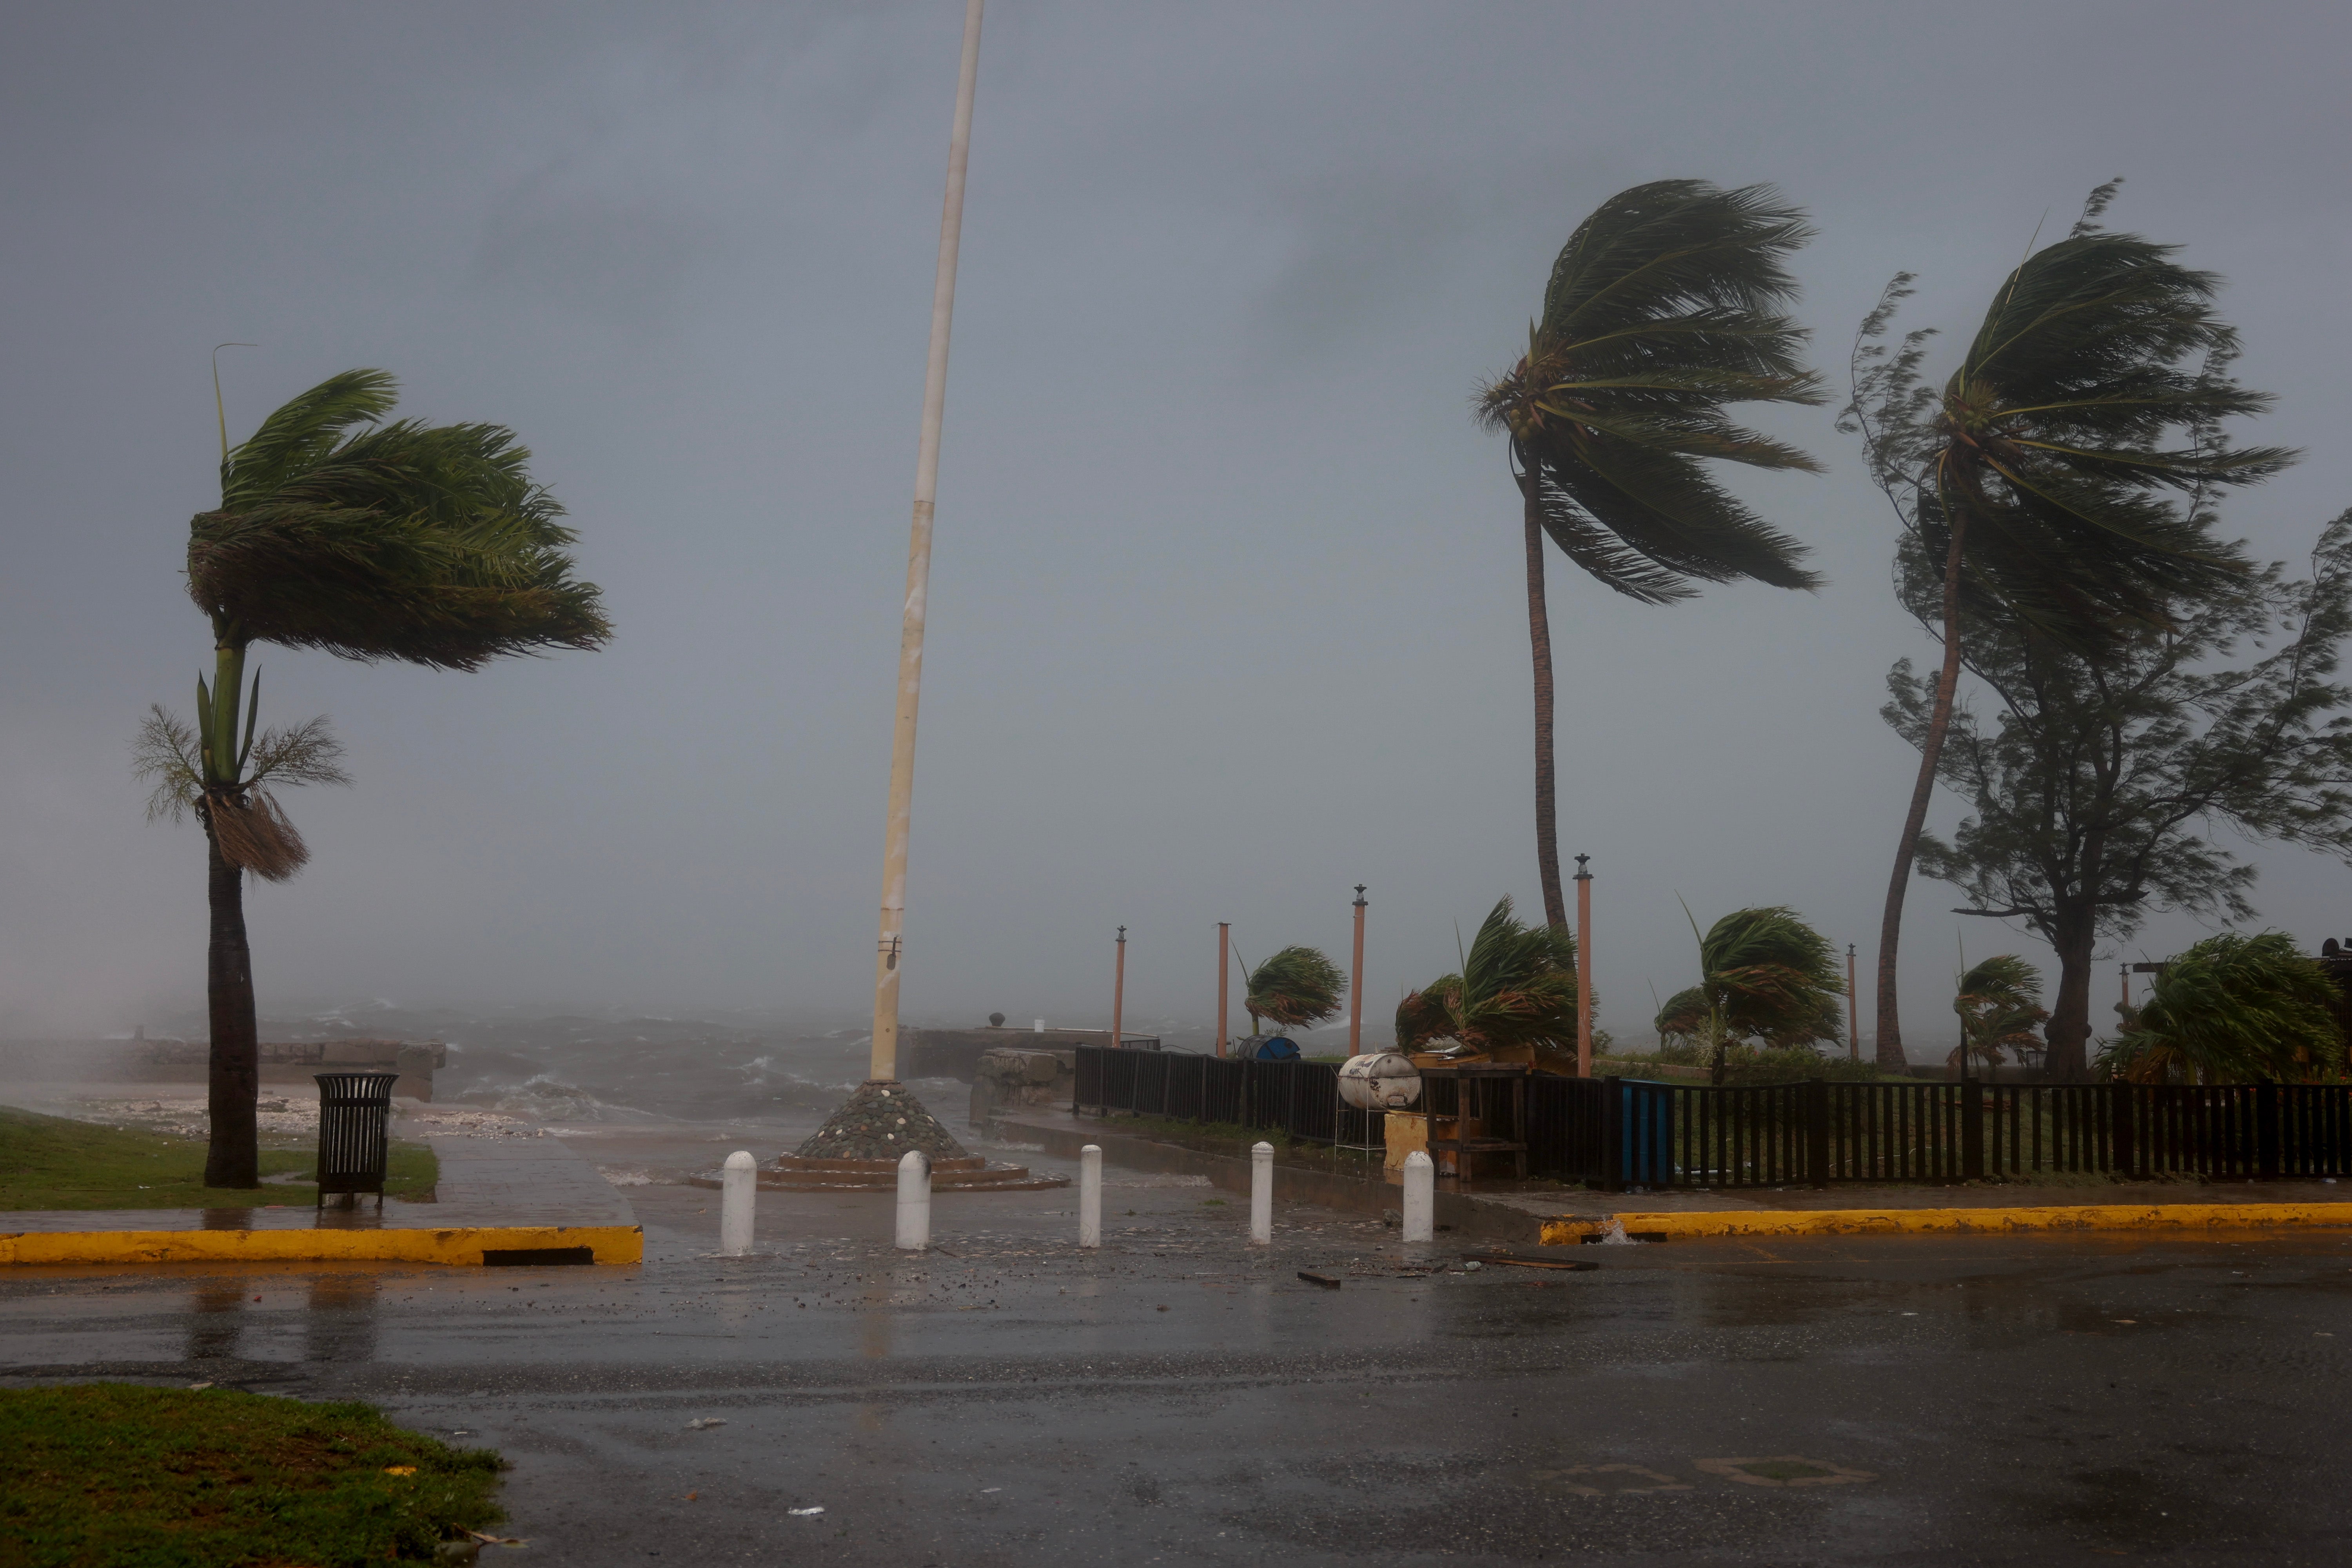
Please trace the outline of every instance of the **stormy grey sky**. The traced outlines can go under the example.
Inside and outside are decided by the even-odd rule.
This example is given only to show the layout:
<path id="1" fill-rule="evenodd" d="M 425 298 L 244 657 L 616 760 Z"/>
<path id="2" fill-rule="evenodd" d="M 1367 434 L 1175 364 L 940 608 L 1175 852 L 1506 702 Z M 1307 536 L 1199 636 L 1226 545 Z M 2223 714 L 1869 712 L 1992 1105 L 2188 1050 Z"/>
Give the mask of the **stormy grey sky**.
<path id="1" fill-rule="evenodd" d="M 2352 493 L 2340 440 L 2352 225 L 2342 80 L 2352 14 L 2325 5 L 994 4 L 984 41 L 947 424 L 909 900 L 909 1016 L 1100 1021 L 1114 925 L 1130 926 L 1130 1018 L 1206 1022 L 1215 920 L 1253 956 L 1296 940 L 1345 952 L 1350 884 L 1370 884 L 1370 1015 L 1441 972 L 1496 894 L 1536 907 L 1519 528 L 1502 449 L 1466 417 L 1473 386 L 1515 356 L 1553 252 L 1596 202 L 1659 176 L 1778 182 L 1823 231 L 1798 263 L 1821 363 L 1840 379 L 1852 327 L 1895 269 L 1922 274 L 1913 321 L 1964 327 L 2044 219 L 2059 233 L 2093 184 L 2129 177 L 2111 218 L 2227 275 L 2247 382 L 2282 395 L 2261 436 L 2313 454 L 2230 514 L 2265 556 L 2296 556 Z M 120 1028 L 201 999 L 205 920 L 198 830 L 142 825 L 126 742 L 151 700 L 186 708 L 208 641 L 179 577 L 186 519 L 217 493 L 206 350 L 221 340 L 233 437 L 294 392 L 352 364 L 394 371 L 411 415 L 510 423 L 568 507 L 619 628 L 611 648 L 457 677 L 263 649 L 265 718 L 332 714 L 359 784 L 292 800 L 316 863 L 249 900 L 264 1012 L 342 997 L 656 1010 L 760 1005 L 858 1011 L 868 984 L 900 581 L 960 5 L 11 5 L 0 9 L 0 267 L 10 321 L 1 389 L 0 1031 Z M 1818 596 L 1734 586 L 1671 610 L 1638 607 L 1555 567 L 1565 847 L 1594 856 L 1601 1022 L 1633 1038 L 1693 964 L 1683 913 L 1787 901 L 1867 958 L 1914 756 L 1875 717 L 1889 662 L 1931 647 L 1890 601 L 1891 520 L 1825 408 L 1774 422 L 1831 461 L 1830 475 L 1740 481 L 1832 578 Z M 2258 847 L 2263 920 L 2312 941 L 2352 926 L 2341 866 Z M 1956 949 L 1948 889 L 1915 885 L 1905 973 L 1910 1028 L 1942 1035 Z M 2131 945 L 2160 955 L 2198 928 L 2160 917 Z M 1968 921 L 1970 954 L 2040 944 Z"/>

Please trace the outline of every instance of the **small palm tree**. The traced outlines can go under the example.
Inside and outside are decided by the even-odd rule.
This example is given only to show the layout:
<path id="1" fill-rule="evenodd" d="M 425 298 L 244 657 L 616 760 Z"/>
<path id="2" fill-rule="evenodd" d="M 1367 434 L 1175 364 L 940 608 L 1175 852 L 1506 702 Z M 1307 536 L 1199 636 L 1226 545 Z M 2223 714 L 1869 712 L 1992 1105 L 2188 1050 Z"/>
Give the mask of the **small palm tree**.
<path id="1" fill-rule="evenodd" d="M 2099 1058 L 2113 1077 L 2135 1082 L 2208 1084 L 2306 1080 L 2344 1072 L 2347 1045 L 2334 1016 L 2339 994 L 2320 963 L 2297 950 L 2291 937 L 2273 931 L 2250 937 L 2225 931 L 2196 943 L 2164 965 L 2137 1015 Z"/>
<path id="2" fill-rule="evenodd" d="M 1406 996 L 1397 1011 L 1397 1048 L 1406 1051 L 1446 1037 L 1481 1052 L 1528 1046 L 1541 1054 L 1575 1052 L 1579 1013 L 1574 937 L 1564 925 L 1526 926 L 1515 918 L 1512 900 L 1498 900 L 1461 959 L 1461 970 Z"/>
<path id="3" fill-rule="evenodd" d="M 1327 955 L 1309 946 L 1291 946 L 1276 952 L 1248 975 L 1244 1005 L 1251 1016 L 1253 1035 L 1259 1032 L 1260 1018 L 1269 1019 L 1281 1028 L 1308 1028 L 1339 1012 L 1347 976 Z"/>
<path id="4" fill-rule="evenodd" d="M 1891 354 L 1882 340 L 1914 279 L 1898 274 L 1860 329 L 1853 357 L 1853 392 L 1840 427 L 1862 434 L 1873 475 L 1906 525 L 1905 574 L 1923 599 L 1933 583 L 1937 618 L 1944 654 L 1915 788 L 1885 900 L 1877 969 L 1876 1052 L 1882 1066 L 1903 1065 L 1895 969 L 1903 904 L 1950 720 L 1963 653 L 1963 615 L 2016 620 L 2041 637 L 2091 649 L 2119 622 L 2164 627 L 2181 600 L 2230 590 L 2247 564 L 2235 547 L 2212 536 L 2209 500 L 2220 487 L 2260 481 L 2294 459 L 2282 448 L 2232 448 L 2221 436 L 2221 421 L 2266 408 L 2269 396 L 2240 388 L 2228 374 L 2238 340 L 2213 310 L 2219 278 L 2175 263 L 2175 248 L 2098 226 L 2120 181 L 2097 188 L 2068 237 L 2032 254 L 2003 282 L 1960 363 L 1938 395 L 1919 378 L 1931 331 L 1912 331 Z"/>
<path id="5" fill-rule="evenodd" d="M 1988 958 L 1968 970 L 1958 981 L 1954 1005 L 1961 1023 L 1962 1043 L 1960 1048 L 1986 1066 L 2000 1065 L 2006 1049 L 2021 1059 L 2045 1048 L 2045 1042 L 2034 1032 L 2051 1015 L 2038 1003 L 2042 982 L 2038 969 L 2020 955 L 2003 954 Z"/>
<path id="6" fill-rule="evenodd" d="M 1797 564 L 1804 550 L 1716 483 L 1704 466 L 1711 458 L 1766 468 L 1819 470 L 1808 455 L 1732 424 L 1724 408 L 1745 402 L 1817 404 L 1820 381 L 1797 358 L 1807 333 L 1780 311 L 1797 291 L 1784 259 L 1812 236 L 1801 213 L 1763 184 L 1725 190 L 1700 180 L 1668 180 L 1635 186 L 1607 200 L 1579 226 L 1556 259 L 1525 356 L 1477 397 L 1477 418 L 1509 437 L 1509 457 L 1521 500 L 1534 684 L 1538 854 L 1547 921 L 1566 925 L 1556 830 L 1553 670 L 1545 595 L 1543 541 L 1548 535 L 1576 565 L 1615 591 L 1653 605 L 1692 597 L 1698 583 L 1751 579 L 1787 588 L 1814 588 L 1819 579 Z"/>
<path id="7" fill-rule="evenodd" d="M 397 400 L 394 379 L 380 370 L 351 370 L 280 406 L 234 452 L 223 436 L 220 507 L 194 517 L 185 563 L 191 595 L 211 621 L 216 663 L 210 681 L 199 678 L 193 726 L 158 706 L 142 726 L 133 765 L 155 784 L 150 816 L 194 815 L 206 832 L 210 873 L 208 1186 L 249 1187 L 257 1184 L 256 1013 L 241 889 L 245 872 L 279 881 L 299 870 L 310 854 L 272 794 L 278 785 L 348 782 L 325 719 L 257 732 L 259 676 L 246 681 L 247 651 L 256 643 L 322 649 L 346 658 L 471 671 L 499 657 L 559 647 L 596 648 L 610 633 L 595 586 L 575 580 L 560 505 L 528 475 L 528 452 L 504 426 L 384 422 Z"/>
<path id="8" fill-rule="evenodd" d="M 1765 907 L 1736 910 L 1717 921 L 1702 936 L 1692 920 L 1702 971 L 1700 984 L 1669 997 L 1653 1023 L 1661 1035 L 1696 1039 L 1709 1056 L 1712 1081 L 1722 1082 L 1731 1045 L 1758 1037 L 1768 1048 L 1795 1048 L 1840 1038 L 1844 981 L 1834 947 L 1788 907 Z"/>

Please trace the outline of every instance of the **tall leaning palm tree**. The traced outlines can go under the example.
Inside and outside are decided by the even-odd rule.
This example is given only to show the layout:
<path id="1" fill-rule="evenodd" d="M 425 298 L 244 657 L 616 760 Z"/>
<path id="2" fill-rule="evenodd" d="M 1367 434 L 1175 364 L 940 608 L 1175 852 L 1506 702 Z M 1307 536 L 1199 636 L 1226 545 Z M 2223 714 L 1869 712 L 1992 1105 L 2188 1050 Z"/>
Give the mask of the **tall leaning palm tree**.
<path id="1" fill-rule="evenodd" d="M 561 506 L 528 473 L 529 454 L 505 426 L 386 421 L 397 399 L 394 379 L 380 370 L 354 370 L 333 377 L 277 409 L 243 445 L 223 453 L 220 507 L 194 517 L 185 563 L 191 595 L 211 622 L 215 655 L 211 679 L 199 679 L 193 727 L 158 707 L 142 729 L 135 763 L 157 785 L 150 815 L 194 813 L 205 830 L 210 869 L 208 1186 L 257 1185 L 257 1027 L 241 887 L 246 872 L 278 881 L 299 871 L 309 854 L 271 792 L 278 784 L 345 782 L 324 720 L 257 734 L 258 673 L 247 682 L 247 651 L 257 643 L 324 650 L 359 662 L 396 661 L 469 672 L 501 656 L 599 647 L 610 633 L 595 585 L 575 580 Z"/>
<path id="2" fill-rule="evenodd" d="M 2056 645 L 2092 651 L 2124 624 L 2164 627 L 2183 601 L 2231 590 L 2248 566 L 2236 546 L 2213 536 L 2210 501 L 2222 487 L 2257 482 L 2294 460 L 2286 449 L 2230 447 L 2221 422 L 2261 411 L 2273 400 L 2233 382 L 2236 334 L 2214 311 L 2219 277 L 2178 265 L 2174 247 L 2099 226 L 2119 180 L 2095 189 L 2068 237 L 2032 253 L 2003 281 L 1959 364 L 1938 395 L 1919 377 L 1931 331 L 1915 331 L 1892 353 L 1882 341 L 1914 278 L 1899 273 L 1861 326 L 1853 359 L 1853 394 L 1840 426 L 1862 434 L 1873 474 L 1907 530 L 1899 573 L 1916 613 L 1934 614 L 1944 652 L 1921 761 L 1885 900 L 1877 966 L 1876 1055 L 1882 1067 L 1904 1065 L 1895 974 L 1904 900 L 1952 712 L 1968 617 L 2004 618 Z"/>
<path id="3" fill-rule="evenodd" d="M 1784 262 L 1813 232 L 1769 185 L 1722 189 L 1700 180 L 1669 180 L 1636 186 L 1608 199 L 1575 230 L 1555 262 L 1524 358 L 1477 397 L 1477 417 L 1508 437 L 1511 466 L 1521 496 L 1528 611 L 1534 673 L 1537 837 L 1541 885 L 1549 923 L 1567 923 L 1556 828 L 1553 668 L 1545 593 L 1543 541 L 1548 535 L 1577 566 L 1615 591 L 1653 605 L 1692 597 L 1698 583 L 1752 579 L 1787 588 L 1814 588 L 1818 579 L 1797 564 L 1804 550 L 1715 483 L 1704 463 L 1714 458 L 1766 468 L 1819 470 L 1807 454 L 1731 424 L 1725 407 L 1743 402 L 1819 403 L 1819 379 L 1797 359 L 1806 332 L 1780 311 L 1797 290 Z"/>

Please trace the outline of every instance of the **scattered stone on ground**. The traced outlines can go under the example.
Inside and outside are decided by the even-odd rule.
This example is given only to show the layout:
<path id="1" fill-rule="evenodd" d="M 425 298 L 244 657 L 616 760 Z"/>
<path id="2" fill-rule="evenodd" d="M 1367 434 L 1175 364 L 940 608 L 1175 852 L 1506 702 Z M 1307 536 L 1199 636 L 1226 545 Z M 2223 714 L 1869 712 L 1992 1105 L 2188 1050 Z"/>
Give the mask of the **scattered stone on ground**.
<path id="1" fill-rule="evenodd" d="M 547 1131 L 520 1117 L 480 1110 L 417 1109 L 404 1111 L 399 1131 L 412 1136 L 498 1137 L 506 1136 L 543 1136 Z"/>
<path id="2" fill-rule="evenodd" d="M 201 1096 L 193 1098 L 142 1098 L 123 1100 L 82 1100 L 63 1110 L 77 1119 L 104 1125 L 195 1138 L 207 1136 L 209 1125 L 208 1101 Z M 320 1120 L 317 1103 L 266 1094 L 257 1102 L 257 1125 L 261 1134 L 316 1134 Z"/>

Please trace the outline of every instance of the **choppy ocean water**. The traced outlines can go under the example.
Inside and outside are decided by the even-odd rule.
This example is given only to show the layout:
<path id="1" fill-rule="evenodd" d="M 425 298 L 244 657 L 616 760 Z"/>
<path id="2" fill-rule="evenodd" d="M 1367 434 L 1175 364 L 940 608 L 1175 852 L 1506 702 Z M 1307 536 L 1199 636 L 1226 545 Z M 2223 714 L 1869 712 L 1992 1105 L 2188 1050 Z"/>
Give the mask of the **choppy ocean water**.
<path id="1" fill-rule="evenodd" d="M 863 1018 L 790 1009 L 715 1009 L 653 1014 L 617 1009 L 572 1011 L 520 1007 L 412 1006 L 373 1001 L 265 1012 L 258 1029 L 264 1041 L 310 1041 L 361 1037 L 445 1042 L 447 1061 L 435 1075 L 436 1104 L 470 1106 L 518 1117 L 574 1140 L 620 1184 L 672 1179 L 678 1169 L 717 1163 L 710 1147 L 750 1146 L 763 1156 L 791 1149 L 815 1131 L 866 1075 L 871 1034 Z M 959 1136 L 965 1136 L 969 1085 L 951 1079 L 911 1079 L 916 1095 Z M 1134 1018 L 1129 1030 L 1157 1033 L 1171 1049 L 1207 1050 L 1213 1037 L 1207 1021 Z M 148 1037 L 202 1037 L 203 1016 L 156 1019 Z M 127 1052 L 133 1043 L 119 1037 L 99 1044 Z M 202 1091 L 191 1084 L 183 1097 L 193 1104 Z M 1344 1041 L 1344 1026 L 1326 1031 Z"/>

